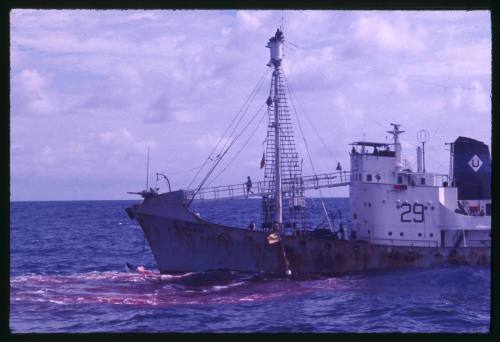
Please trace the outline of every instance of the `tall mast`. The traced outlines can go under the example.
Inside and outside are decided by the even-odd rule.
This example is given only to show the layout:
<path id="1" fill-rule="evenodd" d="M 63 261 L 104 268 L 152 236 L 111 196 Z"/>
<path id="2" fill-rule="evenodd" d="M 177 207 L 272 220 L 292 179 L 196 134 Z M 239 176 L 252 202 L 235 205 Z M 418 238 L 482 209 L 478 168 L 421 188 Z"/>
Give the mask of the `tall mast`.
<path id="1" fill-rule="evenodd" d="M 278 29 L 276 32 L 275 36 L 270 39 L 267 47 L 269 47 L 271 56 L 270 63 L 274 68 L 273 74 L 274 82 L 274 131 L 275 145 L 274 143 L 275 151 L 275 164 L 274 162 L 275 170 L 275 221 L 281 229 L 283 222 L 282 188 L 281 173 L 280 129 L 279 106 L 279 91 L 278 87 L 279 79 L 279 70 L 283 56 L 283 47 L 284 37 L 282 32 Z"/>
<path id="2" fill-rule="evenodd" d="M 267 65 L 273 68 L 269 98 L 267 99 L 268 113 L 268 128 L 266 140 L 264 182 L 266 195 L 263 196 L 262 205 L 263 220 L 262 227 L 268 229 L 278 227 L 286 234 L 296 232 L 304 229 L 305 210 L 304 185 L 302 179 L 302 164 L 296 149 L 293 127 L 290 112 L 288 106 L 285 78 L 282 67 L 284 36 L 282 31 L 278 29 L 274 36 L 270 38 L 267 46 L 270 50 L 270 60 Z"/>

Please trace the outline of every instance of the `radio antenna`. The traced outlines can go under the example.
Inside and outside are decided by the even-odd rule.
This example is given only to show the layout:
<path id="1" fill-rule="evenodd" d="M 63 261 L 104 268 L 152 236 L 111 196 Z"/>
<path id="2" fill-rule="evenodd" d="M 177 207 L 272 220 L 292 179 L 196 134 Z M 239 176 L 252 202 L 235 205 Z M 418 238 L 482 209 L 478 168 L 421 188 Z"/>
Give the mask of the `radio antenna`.
<path id="1" fill-rule="evenodd" d="M 147 164 L 146 181 L 146 191 L 148 191 L 149 187 L 149 165 L 150 157 L 149 150 L 149 146 L 148 144 L 147 155 Z"/>
<path id="2" fill-rule="evenodd" d="M 425 143 L 429 141 L 430 135 L 428 131 L 424 129 L 420 129 L 422 130 L 418 131 L 417 136 L 418 141 L 422 144 L 422 153 L 423 169 L 423 173 L 427 172 L 426 171 L 425 164 Z"/>

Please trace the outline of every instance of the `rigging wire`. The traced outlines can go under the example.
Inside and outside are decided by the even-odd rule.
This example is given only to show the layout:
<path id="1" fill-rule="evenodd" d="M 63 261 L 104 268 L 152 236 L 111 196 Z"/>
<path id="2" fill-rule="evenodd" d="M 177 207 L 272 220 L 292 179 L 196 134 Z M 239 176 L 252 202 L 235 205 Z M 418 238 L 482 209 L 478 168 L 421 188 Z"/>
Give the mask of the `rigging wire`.
<path id="1" fill-rule="evenodd" d="M 437 159 L 434 157 L 432 153 L 426 153 L 426 157 L 430 157 L 431 159 L 442 167 L 446 169 L 450 168 L 448 167 L 443 164 Z M 407 142 L 410 144 L 414 146 L 415 147 L 421 147 L 419 146 L 421 145 L 417 144 L 411 142 Z M 432 148 L 431 149 L 432 151 Z"/>
<path id="2" fill-rule="evenodd" d="M 210 177 L 215 169 L 219 164 L 223 158 L 240 137 L 243 133 L 250 125 L 258 115 L 262 109 L 265 103 L 259 108 L 252 117 L 236 136 L 235 135 L 233 139 L 223 152 L 218 155 L 214 163 L 208 172 L 202 180 L 197 188 L 194 192 L 190 200 L 187 205 L 189 206 L 197 194 L 207 181 Z"/>
<path id="3" fill-rule="evenodd" d="M 329 152 L 330 152 L 321 136 L 318 132 L 316 128 L 313 124 L 309 117 L 306 114 L 305 116 L 311 126 L 315 131 L 318 137 L 322 142 Z M 385 130 L 387 128 L 371 116 L 367 115 L 369 116 L 364 116 L 374 123 L 380 127 Z M 333 87 L 331 81 L 324 76 L 324 73 L 320 72 L 315 68 L 315 72 L 321 76 L 326 82 L 328 84 Z M 433 157 L 431 155 L 431 158 L 443 167 L 445 166 Z M 292 89 L 290 92 L 295 98 L 297 100 L 297 97 L 293 91 Z M 305 112 L 301 105 L 300 107 L 300 102 L 297 101 L 300 108 L 305 114 Z M 393 143 L 393 139 L 391 137 L 391 143 Z M 296 46 L 299 48 L 301 47 Z M 410 144 L 414 145 L 413 143 Z"/>
<path id="4" fill-rule="evenodd" d="M 233 135 L 236 131 L 240 122 L 242 122 L 242 121 L 246 114 L 249 108 L 250 104 L 249 102 L 245 110 L 244 115 L 241 116 L 237 123 L 233 128 L 229 136 L 233 136 Z M 257 91 L 261 89 L 260 88 L 262 85 L 265 79 L 263 79 L 259 86 L 257 90 L 254 94 L 251 101 L 253 101 L 255 98 L 257 94 Z M 228 144 L 230 140 L 226 140 L 225 144 L 223 145 L 222 149 L 223 151 Z M 260 107 L 258 111 L 260 111 L 261 108 Z M 254 118 L 250 119 L 253 120 L 253 119 Z M 267 76 L 267 71 L 266 74 Z M 255 115 L 257 114 L 256 112 Z"/>
<path id="5" fill-rule="evenodd" d="M 332 81 L 328 79 L 325 75 L 325 73 L 320 71 L 313 63 L 312 67 L 315 69 L 313 71 L 307 63 L 306 66 L 309 70 L 315 72 L 313 73 L 319 74 L 322 79 L 331 87 L 331 89 L 335 90 L 335 86 Z M 386 128 L 386 126 L 375 120 L 375 119 L 368 115 L 364 116 L 366 117 L 374 123 L 379 126 L 383 129 L 385 130 Z"/>
<path id="6" fill-rule="evenodd" d="M 202 164 L 199 164 L 199 165 L 189 169 L 179 171 L 169 172 L 167 173 L 170 175 L 175 175 L 188 173 L 198 169 L 202 166 L 203 166 L 203 162 Z"/>
<path id="7" fill-rule="evenodd" d="M 305 64 L 309 71 L 312 71 L 312 74 L 319 74 L 322 79 L 333 89 L 335 89 L 335 85 L 332 82 L 332 81 L 325 77 L 325 73 L 316 68 L 317 67 L 313 64 L 314 71 L 308 64 Z M 386 126 L 383 125 L 370 116 L 368 115 L 363 116 L 367 118 L 380 127 L 385 130 Z M 308 117 L 306 115 L 306 117 L 310 123 L 311 123 Z M 318 133 L 318 137 L 322 137 L 319 135 Z M 328 148 L 326 149 L 330 152 Z M 297 46 L 298 48 L 303 49 L 301 48 Z M 314 127 L 313 128 L 316 130 Z"/>
<path id="8" fill-rule="evenodd" d="M 226 146 L 227 140 L 233 133 L 238 126 L 241 121 L 246 114 L 251 103 L 264 82 L 269 72 L 269 69 L 266 69 L 259 80 L 257 84 L 247 98 L 242 106 L 238 112 L 233 118 L 230 123 L 225 130 L 210 153 L 208 157 L 198 170 L 187 187 L 190 188 L 209 161 L 214 161 L 213 156 L 219 146 L 224 139 L 226 142 L 221 148 L 222 152 Z M 227 134 L 233 125 L 235 125 L 228 136 Z M 220 156 L 220 152 L 216 157 L 216 159 Z"/>
<path id="9" fill-rule="evenodd" d="M 291 89 L 288 81 L 284 72 L 283 73 L 284 78 L 286 86 L 290 94 L 291 94 L 290 101 L 292 105 L 293 111 L 297 119 L 299 130 L 305 145 L 308 158 L 314 175 L 317 174 L 312 158 L 309 146 L 306 139 L 303 131 L 301 122 L 294 103 L 297 99 L 294 93 Z M 324 197 L 321 189 L 318 189 L 321 199 L 321 201 L 325 216 L 329 226 L 330 230 L 334 230 L 333 229 L 324 201 Z M 304 116 L 307 116 L 305 112 L 304 111 Z M 292 99 L 295 98 L 295 101 Z"/>
<path id="10" fill-rule="evenodd" d="M 209 155 L 205 162 L 193 178 L 187 187 L 190 188 L 202 170 L 209 161 L 214 161 L 213 156 L 222 141 L 228 139 L 232 135 L 244 116 L 245 116 L 251 102 L 255 97 L 258 91 L 262 85 L 266 77 L 269 70 L 266 69 L 259 81 L 247 98 L 242 106 L 236 116 L 234 116 L 229 125 L 226 129 L 223 134 L 219 139 Z M 229 135 L 226 135 L 233 125 L 234 125 L 233 129 Z M 222 152 L 226 146 L 226 144 L 221 147 Z M 220 156 L 220 153 L 216 156 Z"/>
<path id="11" fill-rule="evenodd" d="M 257 130 L 260 126 L 263 120 L 267 115 L 267 112 L 264 112 L 264 114 L 258 122 L 257 124 L 247 139 L 242 146 L 235 155 L 221 171 L 215 176 L 214 177 L 207 185 L 208 186 L 212 184 L 232 163 L 239 155 L 248 144 L 253 136 L 254 136 Z M 263 109 L 264 104 L 259 108 L 258 112 L 259 112 Z"/>
<path id="12" fill-rule="evenodd" d="M 406 78 L 408 81 L 421 84 L 430 86 L 439 87 L 443 89 L 444 93 L 443 97 L 447 98 L 446 93 L 449 89 L 472 90 L 476 89 L 471 87 L 454 86 L 439 84 L 437 83 L 424 81 L 413 78 Z M 364 66 L 372 71 L 388 75 L 395 76 L 402 76 L 393 72 L 385 71 L 369 66 Z M 325 77 L 324 73 L 318 70 L 315 65 L 313 65 L 315 74 L 319 74 L 322 78 L 329 85 L 334 89 L 334 85 L 329 79 Z M 385 130 L 386 127 L 369 115 L 364 115 L 364 117 L 369 119 L 373 123 Z M 307 50 L 291 42 L 287 42 L 287 44 L 291 44 L 293 46 L 289 46 L 291 52 L 296 52 L 297 48 L 303 51 L 307 51 Z M 341 61 L 347 64 L 354 65 L 348 61 L 342 60 Z M 436 133 L 439 127 L 437 127 L 434 133 Z M 306 64 L 306 67 L 310 69 L 308 64 Z"/>
<path id="13" fill-rule="evenodd" d="M 425 81 L 413 78 L 406 78 L 408 81 L 425 85 L 444 88 L 445 89 L 451 89 L 472 90 L 476 90 L 475 88 L 471 87 L 456 86 L 452 85 L 448 85 L 432 82 Z M 372 67 L 368 65 L 364 65 L 363 67 L 375 72 L 393 76 L 401 76 L 400 74 L 393 72 L 381 70 L 377 68 Z M 303 51 L 307 52 L 307 50 L 291 42 L 287 42 L 287 44 L 292 44 L 292 51 L 299 49 Z M 346 60 L 340 59 L 341 62 L 354 66 L 354 64 Z M 359 70 L 362 68 L 355 68 Z M 319 73 L 322 74 L 324 73 Z"/>
<path id="14" fill-rule="evenodd" d="M 449 89 L 474 90 L 474 88 L 470 88 L 457 86 L 448 86 L 434 83 L 430 82 L 421 81 L 413 79 L 407 79 L 410 81 L 444 88 L 446 92 Z M 320 71 L 313 65 L 315 73 L 320 75 L 326 83 L 333 87 L 332 83 L 329 79 L 325 77 L 324 73 Z M 373 123 L 385 130 L 387 128 L 371 116 L 367 115 L 364 117 L 367 118 Z M 368 68 L 376 72 L 382 73 L 390 75 L 399 76 L 398 74 L 384 71 L 370 67 Z M 319 134 L 317 133 L 317 129 L 313 126 L 311 121 L 307 115 L 306 117 L 311 125 L 311 127 L 315 130 L 317 135 L 320 140 L 323 140 Z M 437 163 L 442 167 L 446 167 L 431 155 L 430 157 Z M 295 44 L 292 44 L 300 49 L 303 49 Z M 311 70 L 308 65 L 305 66 Z M 435 131 L 436 132 L 439 128 L 438 126 Z M 295 52 L 294 49 L 290 50 Z M 325 147 L 327 146 L 322 142 Z M 391 143 L 394 141 L 391 139 Z M 326 149 L 330 152 L 328 148 Z M 415 146 L 417 145 L 411 144 Z"/>

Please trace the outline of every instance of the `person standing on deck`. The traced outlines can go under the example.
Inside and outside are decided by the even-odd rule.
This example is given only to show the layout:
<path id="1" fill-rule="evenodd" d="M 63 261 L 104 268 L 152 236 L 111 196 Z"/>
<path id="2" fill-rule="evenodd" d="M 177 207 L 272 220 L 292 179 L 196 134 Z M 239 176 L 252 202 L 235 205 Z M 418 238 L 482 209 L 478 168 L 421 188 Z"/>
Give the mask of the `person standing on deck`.
<path id="1" fill-rule="evenodd" d="M 247 180 L 245 184 L 246 186 L 247 196 L 250 193 L 255 193 L 251 190 L 252 188 L 252 182 L 249 175 L 248 177 L 247 175 Z"/>

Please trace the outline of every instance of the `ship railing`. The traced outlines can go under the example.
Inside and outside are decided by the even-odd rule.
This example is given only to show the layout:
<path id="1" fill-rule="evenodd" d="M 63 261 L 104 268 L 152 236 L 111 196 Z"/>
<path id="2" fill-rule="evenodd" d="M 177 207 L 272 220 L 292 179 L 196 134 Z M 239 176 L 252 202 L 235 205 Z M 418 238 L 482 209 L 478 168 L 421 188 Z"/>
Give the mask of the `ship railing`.
<path id="1" fill-rule="evenodd" d="M 485 239 L 467 239 L 467 246 L 472 247 L 482 247 L 486 246 L 487 247 L 491 246 L 491 240 Z"/>
<path id="2" fill-rule="evenodd" d="M 391 246 L 401 246 L 424 247 L 438 247 L 439 245 L 438 241 L 434 240 L 422 240 L 400 239 L 395 239 L 377 238 L 373 238 L 372 243 L 379 244 L 381 244 Z"/>
<path id="3" fill-rule="evenodd" d="M 202 188 L 197 191 L 193 190 L 186 190 L 186 196 L 189 201 L 192 198 L 197 201 L 202 201 L 228 199 L 238 199 L 258 197 L 271 196 L 274 191 L 275 185 L 274 181 L 257 181 L 252 183 L 252 186 L 249 190 L 246 183 L 219 186 Z M 307 176 L 297 179 L 282 179 L 283 193 L 300 194 L 307 190 L 315 190 L 323 188 L 329 188 L 349 185 L 350 179 L 350 171 L 338 171 L 336 172 Z"/>
<path id="4" fill-rule="evenodd" d="M 304 190 L 309 190 L 325 188 L 344 186 L 349 185 L 350 179 L 350 171 L 338 171 L 333 173 L 328 173 L 316 175 L 306 176 L 302 177 L 304 186 Z"/>
<path id="5" fill-rule="evenodd" d="M 413 178 L 413 180 L 417 185 L 422 186 L 430 186 L 439 187 L 444 186 L 445 182 L 450 186 L 449 177 L 447 174 L 430 173 L 416 172 L 400 172 L 400 174 L 405 174 Z M 420 178 L 427 178 L 430 176 L 432 179 L 432 183 L 428 184 L 421 184 L 419 181 Z"/>

